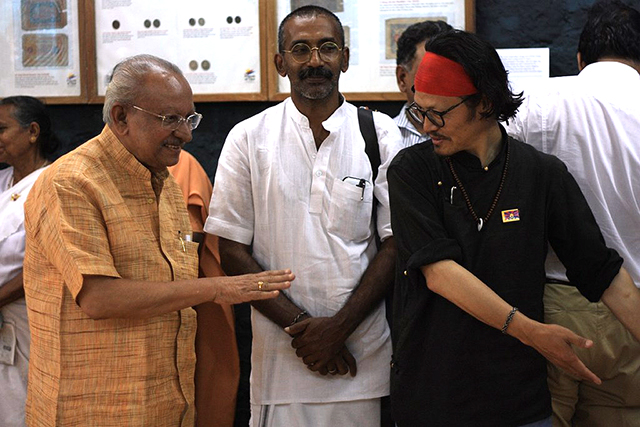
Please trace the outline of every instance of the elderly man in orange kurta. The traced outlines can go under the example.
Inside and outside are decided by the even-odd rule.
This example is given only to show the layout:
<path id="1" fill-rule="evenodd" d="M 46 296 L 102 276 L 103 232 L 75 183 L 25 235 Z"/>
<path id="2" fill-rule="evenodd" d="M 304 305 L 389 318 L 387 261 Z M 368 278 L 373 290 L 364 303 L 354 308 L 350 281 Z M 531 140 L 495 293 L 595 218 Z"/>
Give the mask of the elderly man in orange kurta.
<path id="1" fill-rule="evenodd" d="M 194 389 L 196 313 L 190 307 L 211 301 L 229 304 L 256 299 L 277 297 L 279 289 L 288 288 L 293 275 L 284 270 L 267 274 L 226 277 L 198 278 L 198 255 L 181 190 L 166 169 L 178 162 L 182 146 L 190 140 L 202 117 L 195 112 L 190 86 L 176 65 L 148 54 L 127 59 L 116 67 L 106 93 L 103 114 L 106 125 L 101 134 L 58 160 L 45 171 L 34 185 L 25 206 L 26 251 L 24 265 L 24 282 L 32 341 L 26 412 L 27 426 L 102 427 L 192 427 L 194 423 Z"/>

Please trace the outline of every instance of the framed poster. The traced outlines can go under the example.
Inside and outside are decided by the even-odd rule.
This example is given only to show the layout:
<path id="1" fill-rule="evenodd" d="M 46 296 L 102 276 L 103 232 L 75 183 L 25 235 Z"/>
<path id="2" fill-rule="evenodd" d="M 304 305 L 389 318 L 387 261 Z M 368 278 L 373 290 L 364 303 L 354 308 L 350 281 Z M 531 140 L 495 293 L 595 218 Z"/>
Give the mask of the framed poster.
<path id="1" fill-rule="evenodd" d="M 83 88 L 84 80 L 83 65 L 84 61 L 82 36 L 79 16 L 84 12 L 82 0 L 3 0 L 0 5 L 0 54 L 3 59 L 3 65 L 0 69 L 0 98 L 15 95 L 27 95 L 45 99 L 49 103 L 73 103 L 86 101 L 86 94 Z"/>
<path id="2" fill-rule="evenodd" d="M 426 20 L 443 20 L 455 28 L 474 32 L 475 4 L 473 0 L 276 0 L 270 0 L 268 13 L 269 19 L 268 32 L 269 76 L 269 99 L 280 100 L 286 97 L 290 89 L 288 79 L 279 76 L 273 67 L 273 57 L 277 50 L 277 33 L 278 25 L 287 14 L 301 6 L 311 4 L 325 7 L 337 15 L 341 22 L 345 31 L 345 43 L 350 49 L 349 70 L 340 77 L 340 90 L 350 100 L 400 100 L 404 99 L 397 89 L 395 73 L 396 66 L 395 59 L 396 42 L 404 30 L 411 24 Z"/>
<path id="3" fill-rule="evenodd" d="M 266 76 L 262 76 L 263 63 L 261 28 L 263 0 L 184 0 L 177 2 L 170 0 L 93 0 L 95 23 L 95 68 L 90 71 L 95 78 L 89 91 L 94 95 L 93 102 L 101 102 L 114 66 L 124 58 L 138 54 L 147 53 L 161 57 L 178 65 L 191 85 L 196 101 L 227 100 L 266 100 Z"/>

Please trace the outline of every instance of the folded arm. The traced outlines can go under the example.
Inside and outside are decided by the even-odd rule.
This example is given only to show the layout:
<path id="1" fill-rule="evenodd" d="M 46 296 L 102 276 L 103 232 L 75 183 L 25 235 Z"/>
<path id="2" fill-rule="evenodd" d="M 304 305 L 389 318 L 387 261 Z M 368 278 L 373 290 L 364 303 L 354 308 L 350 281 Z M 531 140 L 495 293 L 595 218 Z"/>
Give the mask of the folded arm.
<path id="1" fill-rule="evenodd" d="M 275 298 L 270 300 L 253 301 L 252 306 L 269 319 L 284 329 L 296 322 L 295 326 L 301 324 L 307 325 L 306 320 L 312 316 L 305 312 L 303 308 L 299 307 L 282 293 Z M 219 238 L 219 245 L 222 268 L 230 275 L 262 271 L 261 267 L 252 256 L 250 246 L 227 239 Z M 350 371 L 354 376 L 357 371 L 355 360 L 344 344 L 344 340 L 336 352 L 331 356 L 332 364 L 336 368 L 336 373 L 345 374 Z M 329 374 L 329 369 L 324 365 L 316 364 L 312 358 L 295 351 L 308 368 L 323 375 Z M 290 332 L 285 329 L 294 339 L 302 332 Z M 313 318 L 315 322 L 326 318 Z"/>
<path id="2" fill-rule="evenodd" d="M 343 307 L 332 317 L 313 318 L 305 320 L 285 329 L 291 334 L 296 336 L 292 342 L 293 347 L 297 349 L 297 354 L 307 363 L 313 364 L 311 370 L 318 370 L 328 366 L 329 371 L 341 371 L 341 366 L 333 366 L 332 357 L 339 353 L 344 346 L 347 339 L 367 316 L 381 303 L 392 284 L 395 264 L 396 248 L 394 238 L 390 237 L 383 242 L 380 249 L 364 273 L 359 284 Z"/>

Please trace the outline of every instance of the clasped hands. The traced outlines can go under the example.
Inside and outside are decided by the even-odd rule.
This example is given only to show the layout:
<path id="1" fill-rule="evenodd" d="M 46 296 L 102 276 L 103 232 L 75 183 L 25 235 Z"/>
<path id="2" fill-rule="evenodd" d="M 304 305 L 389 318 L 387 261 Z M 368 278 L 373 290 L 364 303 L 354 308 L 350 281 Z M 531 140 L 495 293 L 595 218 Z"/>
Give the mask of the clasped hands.
<path id="1" fill-rule="evenodd" d="M 322 375 L 344 375 L 348 373 L 354 378 L 357 373 L 357 364 L 355 359 L 344 343 L 350 334 L 334 317 L 311 317 L 300 321 L 286 328 L 285 331 L 293 338 L 291 345 L 296 351 L 296 355 L 301 358 L 307 368 Z"/>

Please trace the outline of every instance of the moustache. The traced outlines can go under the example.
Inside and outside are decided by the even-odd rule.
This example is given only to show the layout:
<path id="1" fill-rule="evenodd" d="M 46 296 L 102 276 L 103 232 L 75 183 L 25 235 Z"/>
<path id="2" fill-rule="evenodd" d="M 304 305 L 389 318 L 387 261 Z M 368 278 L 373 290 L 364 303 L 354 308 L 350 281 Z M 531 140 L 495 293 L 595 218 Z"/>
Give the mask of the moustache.
<path id="1" fill-rule="evenodd" d="M 308 68 L 298 71 L 298 78 L 302 80 L 311 77 L 323 77 L 329 79 L 333 78 L 333 72 L 330 70 L 323 67 L 317 67 L 313 68 Z"/>

